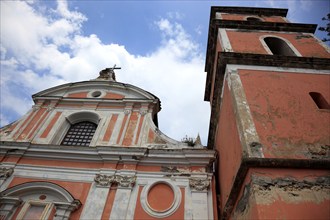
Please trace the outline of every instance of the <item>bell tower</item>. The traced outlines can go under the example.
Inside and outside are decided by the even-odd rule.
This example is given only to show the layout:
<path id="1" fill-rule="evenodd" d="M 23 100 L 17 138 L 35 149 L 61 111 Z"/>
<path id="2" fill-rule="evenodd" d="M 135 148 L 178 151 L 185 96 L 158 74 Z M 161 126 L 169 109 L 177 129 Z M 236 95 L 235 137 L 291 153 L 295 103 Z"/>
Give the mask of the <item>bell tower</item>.
<path id="1" fill-rule="evenodd" d="M 317 25 L 311 24 L 291 23 L 286 19 L 287 9 L 231 7 L 211 7 L 205 70 L 207 75 L 204 99 L 210 102 L 211 116 L 208 143 L 208 148 L 217 150 L 218 154 L 216 176 L 217 202 L 220 219 L 329 219 L 330 207 L 329 184 L 330 126 L 330 49 L 313 35 Z"/>

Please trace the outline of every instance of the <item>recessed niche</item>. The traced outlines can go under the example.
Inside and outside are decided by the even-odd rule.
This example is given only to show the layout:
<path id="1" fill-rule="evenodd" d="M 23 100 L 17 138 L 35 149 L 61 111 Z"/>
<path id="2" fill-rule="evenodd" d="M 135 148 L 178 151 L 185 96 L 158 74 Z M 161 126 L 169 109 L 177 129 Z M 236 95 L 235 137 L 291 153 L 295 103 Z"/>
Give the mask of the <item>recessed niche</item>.
<path id="1" fill-rule="evenodd" d="M 311 97 L 319 109 L 325 109 L 330 110 L 330 106 L 326 99 L 323 96 L 323 95 L 317 92 L 311 92 L 309 93 Z"/>
<path id="2" fill-rule="evenodd" d="M 246 20 L 249 21 L 263 21 L 259 18 L 255 17 L 247 17 Z"/>

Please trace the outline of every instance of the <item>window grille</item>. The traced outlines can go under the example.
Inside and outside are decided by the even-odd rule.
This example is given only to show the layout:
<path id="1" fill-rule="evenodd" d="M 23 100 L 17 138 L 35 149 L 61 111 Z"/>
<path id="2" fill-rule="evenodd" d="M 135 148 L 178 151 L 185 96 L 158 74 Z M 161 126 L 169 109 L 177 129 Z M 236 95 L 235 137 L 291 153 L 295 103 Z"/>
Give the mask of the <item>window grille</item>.
<path id="1" fill-rule="evenodd" d="M 95 132 L 97 125 L 94 123 L 86 121 L 82 122 L 81 122 L 71 125 L 71 126 L 63 140 L 61 144 L 63 145 L 72 146 L 89 146 Z"/>

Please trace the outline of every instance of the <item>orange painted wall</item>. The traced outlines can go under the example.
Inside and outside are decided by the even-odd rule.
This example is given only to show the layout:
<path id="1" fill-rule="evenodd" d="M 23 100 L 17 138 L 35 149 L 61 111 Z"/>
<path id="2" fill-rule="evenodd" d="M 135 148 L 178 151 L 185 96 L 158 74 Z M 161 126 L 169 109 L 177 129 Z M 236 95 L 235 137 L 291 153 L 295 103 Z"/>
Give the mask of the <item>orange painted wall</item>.
<path id="1" fill-rule="evenodd" d="M 105 134 L 103 138 L 103 141 L 109 141 L 111 137 L 114 127 L 118 117 L 118 114 L 113 114 L 107 127 Z"/>
<path id="2" fill-rule="evenodd" d="M 83 204 L 85 203 L 91 185 L 92 184 L 88 183 L 70 182 L 47 179 L 42 180 L 38 179 L 30 179 L 26 178 L 14 177 L 8 188 L 12 187 L 16 185 L 28 182 L 35 181 L 45 181 L 57 184 L 64 188 L 71 193 L 71 194 L 75 199 L 79 199 L 81 202 Z M 79 208 L 79 209 L 72 213 L 70 219 L 79 219 L 79 217 L 83 209 L 83 205 Z"/>
<path id="3" fill-rule="evenodd" d="M 216 149 L 219 154 L 219 166 L 218 173 L 220 180 L 220 188 L 221 202 L 220 206 L 223 207 L 227 200 L 237 171 L 239 167 L 242 155 L 242 149 L 239 138 L 233 107 L 231 95 L 228 86 L 227 81 L 225 81 L 225 85 L 223 98 L 221 106 L 220 115 L 216 137 Z"/>
<path id="4" fill-rule="evenodd" d="M 53 127 L 62 113 L 63 112 L 56 112 L 56 113 L 49 124 L 48 125 L 40 137 L 41 138 L 46 138 Z"/>
<path id="5" fill-rule="evenodd" d="M 77 92 L 79 93 L 74 93 L 68 94 L 68 96 L 66 97 L 73 98 L 87 98 L 87 96 L 88 92 Z"/>
<path id="6" fill-rule="evenodd" d="M 103 211 L 102 217 L 100 218 L 105 219 L 109 219 L 110 217 L 111 212 L 115 196 L 116 192 L 116 187 L 111 187 L 109 191 L 105 206 L 105 207 Z"/>
<path id="7" fill-rule="evenodd" d="M 306 35 L 302 35 L 298 33 L 279 33 L 257 32 L 253 31 L 249 32 L 243 32 L 231 30 L 226 30 L 227 34 L 234 52 L 251 53 L 264 54 L 268 54 L 264 47 L 259 39 L 259 37 L 266 35 L 278 36 L 286 39 L 299 51 L 302 56 L 309 57 L 330 58 L 330 54 L 326 50 L 316 39 L 311 36 Z"/>
<path id="8" fill-rule="evenodd" d="M 250 16 L 253 17 L 259 17 L 257 16 L 251 15 L 233 14 L 229 14 L 221 13 L 221 19 L 224 20 L 246 20 L 246 17 Z M 283 22 L 287 23 L 287 22 L 283 17 L 277 16 L 269 16 L 271 17 L 263 16 L 259 16 L 263 21 L 268 22 Z"/>
<path id="9" fill-rule="evenodd" d="M 105 96 L 101 98 L 112 99 L 122 99 L 125 97 L 122 95 L 113 93 L 107 92 Z"/>
<path id="10" fill-rule="evenodd" d="M 125 146 L 129 146 L 133 144 L 133 139 L 135 130 L 137 125 L 138 117 L 138 112 L 132 112 L 131 116 L 130 117 L 128 125 L 123 141 L 122 145 Z"/>
<path id="11" fill-rule="evenodd" d="M 297 158 L 310 158 L 316 154 L 316 156 L 326 156 L 326 152 L 313 152 L 318 150 L 314 147 L 319 147 L 330 145 L 330 110 L 319 110 L 310 96 L 308 92 L 318 92 L 322 94 L 326 100 L 330 103 L 330 75 L 306 74 L 248 70 L 239 70 L 239 74 L 244 88 L 249 106 L 251 110 L 255 125 L 258 132 L 265 156 L 266 157 Z"/>
<path id="12" fill-rule="evenodd" d="M 22 133 L 19 135 L 18 140 L 22 140 L 22 139 L 26 138 L 29 133 L 40 119 L 40 118 L 44 113 L 47 110 L 44 108 L 40 108 L 42 109 L 39 109 L 37 113 L 36 113 L 32 119 L 27 125 L 24 129 Z"/>

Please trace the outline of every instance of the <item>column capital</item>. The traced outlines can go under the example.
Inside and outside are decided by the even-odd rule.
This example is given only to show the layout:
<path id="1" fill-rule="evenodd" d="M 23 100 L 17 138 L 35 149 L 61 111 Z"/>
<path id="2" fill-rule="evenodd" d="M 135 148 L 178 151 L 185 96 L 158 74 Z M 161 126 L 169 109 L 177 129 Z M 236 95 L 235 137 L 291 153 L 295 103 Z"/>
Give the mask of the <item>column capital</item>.
<path id="1" fill-rule="evenodd" d="M 136 180 L 136 176 L 126 176 L 116 175 L 115 178 L 115 182 L 121 187 L 125 187 L 132 188 L 135 184 Z"/>
<path id="2" fill-rule="evenodd" d="M 114 184 L 115 180 L 115 176 L 113 175 L 97 174 L 96 175 L 94 179 L 95 183 L 96 181 L 97 186 L 108 187 L 110 187 L 113 182 Z"/>
<path id="3" fill-rule="evenodd" d="M 189 185 L 191 188 L 191 190 L 198 191 L 207 191 L 209 187 L 210 183 L 210 180 L 207 178 L 190 178 L 189 181 Z"/>

